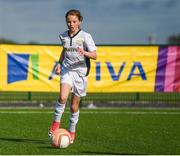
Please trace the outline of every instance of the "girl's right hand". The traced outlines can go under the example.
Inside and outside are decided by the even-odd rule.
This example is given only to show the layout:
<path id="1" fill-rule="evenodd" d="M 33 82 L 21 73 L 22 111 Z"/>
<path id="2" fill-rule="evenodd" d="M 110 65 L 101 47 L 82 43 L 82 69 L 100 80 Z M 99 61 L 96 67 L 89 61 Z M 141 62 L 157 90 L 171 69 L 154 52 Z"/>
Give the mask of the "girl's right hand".
<path id="1" fill-rule="evenodd" d="M 59 75 L 61 72 L 60 64 L 57 64 L 54 70 L 55 74 Z"/>

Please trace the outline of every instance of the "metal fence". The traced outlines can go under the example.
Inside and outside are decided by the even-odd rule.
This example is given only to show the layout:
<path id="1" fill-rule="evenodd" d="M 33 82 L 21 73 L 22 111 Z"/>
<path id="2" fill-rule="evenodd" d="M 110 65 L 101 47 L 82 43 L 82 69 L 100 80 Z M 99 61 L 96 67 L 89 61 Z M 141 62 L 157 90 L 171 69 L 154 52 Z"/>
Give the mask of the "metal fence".
<path id="1" fill-rule="evenodd" d="M 87 93 L 87 96 L 82 98 L 81 101 L 81 106 L 88 106 L 88 105 L 92 104 L 99 107 L 106 107 L 133 106 L 161 106 L 180 107 L 180 93 L 176 92 L 178 93 Z M 16 106 L 21 104 L 23 106 L 27 104 L 28 102 L 28 106 L 32 106 L 36 105 L 37 106 L 42 103 L 47 106 L 52 106 L 58 98 L 59 94 L 60 93 L 56 93 L 38 92 L 0 92 L 0 105 L 6 106 Z M 68 100 L 68 104 L 70 101 L 71 95 Z"/>

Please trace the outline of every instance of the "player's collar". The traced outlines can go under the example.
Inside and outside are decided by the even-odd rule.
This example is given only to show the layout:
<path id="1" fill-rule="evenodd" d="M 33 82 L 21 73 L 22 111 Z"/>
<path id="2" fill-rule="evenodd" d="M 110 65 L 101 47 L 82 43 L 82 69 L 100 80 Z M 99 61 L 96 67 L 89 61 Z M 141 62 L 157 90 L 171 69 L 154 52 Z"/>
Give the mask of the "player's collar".
<path id="1" fill-rule="evenodd" d="M 72 36 L 71 37 L 69 32 L 68 30 L 68 35 L 70 38 L 74 38 L 81 30 L 80 28 L 79 31 L 77 33 Z"/>

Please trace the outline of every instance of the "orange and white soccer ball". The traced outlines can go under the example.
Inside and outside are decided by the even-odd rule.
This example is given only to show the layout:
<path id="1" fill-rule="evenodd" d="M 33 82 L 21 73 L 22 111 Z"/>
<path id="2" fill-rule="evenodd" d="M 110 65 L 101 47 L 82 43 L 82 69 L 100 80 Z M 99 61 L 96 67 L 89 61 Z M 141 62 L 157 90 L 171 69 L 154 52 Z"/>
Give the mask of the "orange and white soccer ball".
<path id="1" fill-rule="evenodd" d="M 56 148 L 67 148 L 70 144 L 70 137 L 71 139 L 69 132 L 65 129 L 59 128 L 61 129 L 58 129 L 52 132 L 52 134 L 50 138 L 51 145 Z"/>

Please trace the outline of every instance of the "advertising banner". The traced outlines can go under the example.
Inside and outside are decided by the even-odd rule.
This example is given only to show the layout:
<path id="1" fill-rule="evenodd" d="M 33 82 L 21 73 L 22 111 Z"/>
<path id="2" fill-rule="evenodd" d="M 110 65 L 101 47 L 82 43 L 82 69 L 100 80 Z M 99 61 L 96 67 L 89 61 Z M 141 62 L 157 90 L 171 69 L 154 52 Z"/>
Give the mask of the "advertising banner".
<path id="1" fill-rule="evenodd" d="M 88 78 L 88 85 L 87 92 L 180 92 L 180 46 L 98 46 L 97 55 L 98 56 L 97 60 L 91 60 L 91 69 Z M 54 73 L 54 68 L 56 65 L 62 50 L 62 46 L 38 45 L 0 45 L 0 91 L 16 91 L 59 92 L 60 76 Z"/>

